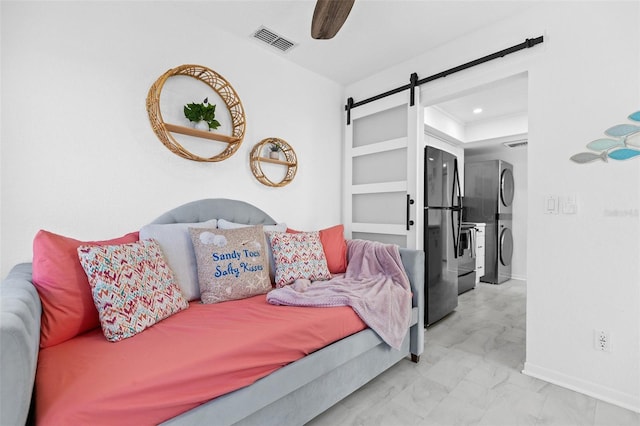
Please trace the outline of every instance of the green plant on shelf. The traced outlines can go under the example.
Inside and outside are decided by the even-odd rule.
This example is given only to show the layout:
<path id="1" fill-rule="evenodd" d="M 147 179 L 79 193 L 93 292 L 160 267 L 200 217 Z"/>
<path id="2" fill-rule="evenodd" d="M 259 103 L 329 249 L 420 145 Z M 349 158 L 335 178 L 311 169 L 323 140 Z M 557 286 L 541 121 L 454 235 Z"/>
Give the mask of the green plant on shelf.
<path id="1" fill-rule="evenodd" d="M 274 141 L 270 142 L 268 147 L 269 153 L 269 158 L 279 160 L 280 156 L 279 152 L 284 152 L 283 146 L 278 142 L 277 141 Z"/>
<path id="2" fill-rule="evenodd" d="M 269 148 L 270 151 L 272 152 L 276 152 L 283 151 L 282 146 L 277 142 L 271 142 Z"/>
<path id="3" fill-rule="evenodd" d="M 201 121 L 207 122 L 208 128 L 214 130 L 220 127 L 221 123 L 215 119 L 215 113 L 216 105 L 209 103 L 206 97 L 202 103 L 190 103 L 184 106 L 184 114 L 187 119 L 195 124 Z"/>

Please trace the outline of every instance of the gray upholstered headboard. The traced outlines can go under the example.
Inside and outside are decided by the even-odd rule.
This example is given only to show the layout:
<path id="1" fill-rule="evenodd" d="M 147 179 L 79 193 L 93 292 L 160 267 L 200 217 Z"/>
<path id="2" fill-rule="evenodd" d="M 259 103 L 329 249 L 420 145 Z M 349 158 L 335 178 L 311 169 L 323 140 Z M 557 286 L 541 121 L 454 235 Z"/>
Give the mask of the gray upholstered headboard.
<path id="1" fill-rule="evenodd" d="M 157 224 L 182 223 L 190 223 L 203 222 L 212 219 L 224 219 L 231 222 L 253 225 L 271 225 L 276 224 L 276 221 L 260 209 L 248 203 L 241 201 L 221 198 L 219 199 L 204 199 L 188 203 L 175 208 L 167 212 L 155 219 L 152 223 Z"/>

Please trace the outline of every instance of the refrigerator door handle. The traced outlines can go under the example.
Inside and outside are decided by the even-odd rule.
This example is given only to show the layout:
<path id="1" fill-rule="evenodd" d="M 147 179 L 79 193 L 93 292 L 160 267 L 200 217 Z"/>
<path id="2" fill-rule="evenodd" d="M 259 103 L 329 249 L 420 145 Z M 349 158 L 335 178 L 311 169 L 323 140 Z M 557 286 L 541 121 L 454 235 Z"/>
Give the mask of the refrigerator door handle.
<path id="1" fill-rule="evenodd" d="M 458 181 L 458 159 L 454 157 L 453 162 L 453 181 L 451 185 L 451 207 L 455 208 L 460 206 L 460 184 Z M 456 197 L 456 189 L 459 191 Z"/>
<path id="2" fill-rule="evenodd" d="M 458 206 L 455 202 L 455 192 L 456 188 L 457 172 L 456 168 L 457 166 L 457 161 L 458 160 L 454 159 L 454 166 L 453 181 L 451 186 L 450 205 L 454 209 Z"/>
<path id="3" fill-rule="evenodd" d="M 454 258 L 458 258 L 459 256 L 458 250 L 460 245 L 461 221 L 460 214 L 460 209 L 450 209 L 452 230 L 452 234 L 454 250 Z M 454 212 L 457 216 L 457 226 L 455 225 Z"/>
<path id="4" fill-rule="evenodd" d="M 461 197 L 461 191 L 459 175 L 457 158 L 454 158 L 454 171 L 452 191 L 451 200 L 451 204 L 453 207 L 462 208 Z"/>
<path id="5" fill-rule="evenodd" d="M 456 259 L 459 255 L 458 250 L 460 246 L 461 222 L 461 213 L 462 209 L 461 202 L 461 192 L 459 179 L 457 158 L 454 158 L 453 182 L 451 190 L 451 212 L 452 232 L 454 248 L 454 256 Z M 457 227 L 454 218 L 454 211 L 456 213 L 457 223 Z"/>
<path id="6" fill-rule="evenodd" d="M 476 228 L 472 228 L 469 230 L 470 242 L 470 252 L 472 257 L 475 258 L 476 256 Z"/>

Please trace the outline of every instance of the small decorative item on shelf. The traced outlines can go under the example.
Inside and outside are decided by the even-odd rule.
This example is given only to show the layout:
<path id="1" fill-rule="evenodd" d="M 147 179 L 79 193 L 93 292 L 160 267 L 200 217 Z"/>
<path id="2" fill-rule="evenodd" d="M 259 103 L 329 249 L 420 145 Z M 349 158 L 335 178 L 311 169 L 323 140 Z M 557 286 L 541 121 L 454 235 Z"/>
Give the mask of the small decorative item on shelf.
<path id="1" fill-rule="evenodd" d="M 266 186 L 277 187 L 282 187 L 290 183 L 294 178 L 296 174 L 298 165 L 295 152 L 289 143 L 279 138 L 266 138 L 255 145 L 251 151 L 250 156 L 250 165 L 252 172 L 258 181 Z M 277 168 L 282 166 L 286 167 L 283 178 L 279 181 L 270 179 L 263 170 L 262 163 L 268 164 Z M 264 155 L 265 151 L 269 153 L 269 157 Z M 266 171 L 271 171 L 268 165 Z"/>
<path id="2" fill-rule="evenodd" d="M 274 159 L 279 159 L 280 157 L 279 152 L 283 150 L 282 149 L 281 145 L 277 142 L 271 142 L 270 146 L 269 147 L 269 158 Z"/>
<path id="3" fill-rule="evenodd" d="M 184 115 L 193 124 L 196 129 L 204 131 L 208 131 L 211 129 L 215 130 L 221 125 L 220 122 L 215 119 L 215 113 L 216 105 L 209 104 L 206 97 L 202 103 L 191 103 L 184 106 Z"/>

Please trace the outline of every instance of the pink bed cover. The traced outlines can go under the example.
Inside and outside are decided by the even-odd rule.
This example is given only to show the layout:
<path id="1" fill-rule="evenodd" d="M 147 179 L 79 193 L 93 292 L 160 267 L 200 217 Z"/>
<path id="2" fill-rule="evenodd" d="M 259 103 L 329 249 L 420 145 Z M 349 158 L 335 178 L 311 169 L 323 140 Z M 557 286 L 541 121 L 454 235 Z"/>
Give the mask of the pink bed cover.
<path id="1" fill-rule="evenodd" d="M 134 425 L 157 424 L 216 397 L 248 385 L 283 366 L 327 345 L 367 327 L 350 307 L 315 308 L 305 307 L 275 306 L 266 303 L 265 294 L 242 300 L 209 305 L 192 302 L 190 308 L 161 322 L 133 337 L 116 343 L 107 342 L 99 328 L 58 345 L 40 351 L 36 380 L 36 422 L 41 425 Z"/>

